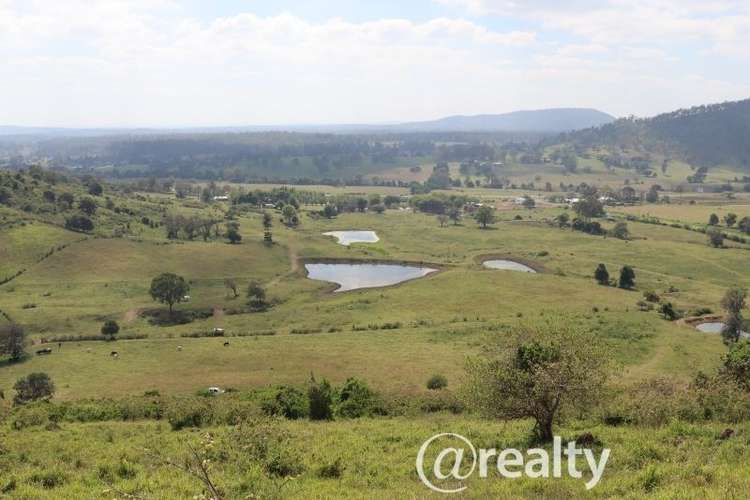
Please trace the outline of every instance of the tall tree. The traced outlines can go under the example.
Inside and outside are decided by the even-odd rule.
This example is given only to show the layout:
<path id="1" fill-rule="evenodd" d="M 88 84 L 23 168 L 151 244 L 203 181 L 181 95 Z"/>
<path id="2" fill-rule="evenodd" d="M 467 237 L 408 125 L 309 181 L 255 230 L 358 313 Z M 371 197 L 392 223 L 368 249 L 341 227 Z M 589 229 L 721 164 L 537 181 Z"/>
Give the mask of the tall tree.
<path id="1" fill-rule="evenodd" d="M 635 273 L 632 267 L 626 265 L 621 268 L 619 279 L 619 287 L 625 289 L 632 289 L 635 285 Z"/>
<path id="2" fill-rule="evenodd" d="M 272 234 L 272 227 L 273 223 L 272 216 L 268 212 L 264 212 L 263 215 L 262 222 L 264 230 L 264 241 L 269 244 L 273 243 Z"/>
<path id="3" fill-rule="evenodd" d="M 737 342 L 741 334 L 744 323 L 742 312 L 746 305 L 747 291 L 743 288 L 735 287 L 727 290 L 721 302 L 721 305 L 725 312 L 725 319 L 722 334 L 725 343 L 732 343 Z"/>
<path id="4" fill-rule="evenodd" d="M 469 402 L 487 416 L 498 418 L 534 418 L 536 435 L 543 441 L 551 441 L 554 435 L 553 424 L 561 418 L 581 411 L 597 403 L 603 395 L 605 384 L 611 373 L 611 358 L 605 346 L 597 336 L 565 318 L 554 318 L 546 322 L 522 326 L 513 332 L 510 348 L 506 345 L 489 345 L 482 356 L 469 359 L 467 366 L 468 379 L 467 392 Z"/>
<path id="5" fill-rule="evenodd" d="M 18 361 L 25 355 L 25 331 L 22 326 L 14 323 L 9 324 L 0 326 L 0 354 L 8 356 L 11 361 Z"/>
<path id="6" fill-rule="evenodd" d="M 737 221 L 738 216 L 734 213 L 728 213 L 724 218 L 725 224 L 726 222 L 727 227 L 732 227 Z"/>
<path id="7" fill-rule="evenodd" d="M 478 208 L 474 216 L 475 220 L 484 228 L 488 228 L 488 225 L 494 224 L 496 220 L 494 208 L 485 205 Z"/>
<path id="8" fill-rule="evenodd" d="M 149 292 L 153 300 L 163 303 L 168 305 L 170 316 L 173 312 L 173 308 L 174 304 L 182 302 L 189 291 L 190 287 L 183 277 L 177 275 L 172 273 L 163 273 L 152 280 L 151 286 Z"/>
<path id="9" fill-rule="evenodd" d="M 597 282 L 601 285 L 609 285 L 609 275 L 608 271 L 606 267 L 602 262 L 597 267 L 595 271 L 594 276 Z"/>

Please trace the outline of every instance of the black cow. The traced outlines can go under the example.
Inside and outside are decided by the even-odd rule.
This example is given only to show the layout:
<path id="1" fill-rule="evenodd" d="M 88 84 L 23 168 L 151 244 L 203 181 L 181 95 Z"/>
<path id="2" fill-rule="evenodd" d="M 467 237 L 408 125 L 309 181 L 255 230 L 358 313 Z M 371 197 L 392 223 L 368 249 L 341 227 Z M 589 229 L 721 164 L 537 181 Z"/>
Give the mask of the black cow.
<path id="1" fill-rule="evenodd" d="M 39 355 L 47 355 L 52 353 L 52 349 L 50 348 L 44 348 L 36 351 L 36 354 Z"/>

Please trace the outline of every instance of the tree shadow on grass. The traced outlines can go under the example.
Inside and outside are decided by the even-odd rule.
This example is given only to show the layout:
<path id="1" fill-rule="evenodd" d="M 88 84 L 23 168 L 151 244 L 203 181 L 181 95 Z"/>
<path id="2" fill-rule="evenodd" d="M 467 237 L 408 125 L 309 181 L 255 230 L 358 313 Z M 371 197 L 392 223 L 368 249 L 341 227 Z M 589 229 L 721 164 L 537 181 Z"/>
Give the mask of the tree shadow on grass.
<path id="1" fill-rule="evenodd" d="M 184 310 L 174 311 L 171 313 L 166 309 L 152 309 L 144 310 L 141 315 L 147 318 L 150 324 L 156 326 L 171 326 L 187 324 L 199 319 L 207 319 L 213 316 L 213 309 L 208 308 L 206 309 Z"/>
<path id="2" fill-rule="evenodd" d="M 29 361 L 33 356 L 27 353 L 20 358 L 15 360 L 8 358 L 0 359 L 0 369 L 8 367 L 15 365 L 19 365 Z"/>

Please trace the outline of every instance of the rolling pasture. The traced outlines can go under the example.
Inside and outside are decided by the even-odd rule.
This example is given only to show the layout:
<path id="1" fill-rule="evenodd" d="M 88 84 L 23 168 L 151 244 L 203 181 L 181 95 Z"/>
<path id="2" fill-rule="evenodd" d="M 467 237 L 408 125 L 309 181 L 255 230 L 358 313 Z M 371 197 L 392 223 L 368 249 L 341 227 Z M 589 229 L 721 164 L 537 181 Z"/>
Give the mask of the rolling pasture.
<path id="1" fill-rule="evenodd" d="M 122 340 L 114 343 L 66 342 L 50 356 L 35 358 L 0 371 L 0 386 L 9 386 L 20 375 L 39 370 L 47 372 L 59 383 L 59 399 L 134 394 L 149 390 L 190 393 L 212 384 L 246 389 L 280 382 L 304 382 L 312 372 L 338 382 L 355 375 L 370 380 L 376 388 L 390 392 L 419 393 L 428 375 L 436 371 L 457 378 L 463 369 L 463 360 L 486 335 L 501 335 L 506 327 L 547 314 L 563 313 L 595 325 L 615 346 L 629 378 L 658 374 L 687 378 L 717 364 L 723 347 L 719 338 L 662 320 L 656 312 L 640 312 L 636 306 L 644 290 L 654 291 L 686 311 L 706 307 L 719 311 L 718 303 L 727 285 L 750 285 L 749 250 L 739 247 L 714 250 L 705 244 L 705 235 L 681 229 L 630 222 L 631 241 L 591 236 L 547 224 L 561 209 L 500 211 L 500 221 L 491 229 L 481 230 L 468 218 L 457 226 L 440 227 L 434 217 L 406 211 L 388 211 L 384 214 L 343 214 L 332 220 L 303 217 L 301 227 L 292 230 L 276 222 L 273 246 L 263 245 L 259 215 L 240 216 L 242 244 L 101 238 L 78 242 L 52 255 L 0 289 L 2 309 L 27 327 L 32 339 L 96 333 L 105 319 L 120 321 L 122 335 L 145 335 L 147 340 Z M 396 286 L 331 294 L 329 285 L 307 279 L 298 260 L 315 258 L 419 262 L 440 266 L 441 272 Z M 190 300 L 177 306 L 178 311 L 203 311 L 206 318 L 175 326 L 153 326 L 141 312 L 160 307 L 147 296 L 150 279 L 160 272 L 176 272 L 191 282 Z M 263 283 L 274 306 L 264 313 L 233 314 L 245 297 L 233 298 L 224 285 L 225 278 L 236 279 L 242 292 L 251 279 Z M 599 262 L 605 263 L 613 277 L 626 263 L 636 270 L 637 291 L 596 285 L 591 274 Z M 480 259 L 491 254 L 535 263 L 545 272 L 532 274 L 484 269 Z M 378 243 L 343 246 L 321 233 L 349 229 L 375 230 L 380 238 Z M 222 338 L 183 338 L 182 336 L 224 327 L 231 345 L 224 348 Z M 117 361 L 106 356 L 114 348 L 122 354 Z"/>

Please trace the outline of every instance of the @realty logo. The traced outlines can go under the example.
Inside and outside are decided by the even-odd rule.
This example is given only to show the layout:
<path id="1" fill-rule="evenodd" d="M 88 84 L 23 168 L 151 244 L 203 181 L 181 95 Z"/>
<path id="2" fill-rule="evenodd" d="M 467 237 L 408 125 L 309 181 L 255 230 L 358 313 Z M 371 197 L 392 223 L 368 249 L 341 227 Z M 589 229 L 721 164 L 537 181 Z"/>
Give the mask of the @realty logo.
<path id="1" fill-rule="evenodd" d="M 419 478 L 431 490 L 442 493 L 458 493 L 468 488 L 463 482 L 476 473 L 483 479 L 488 477 L 490 465 L 495 468 L 501 477 L 513 479 L 525 476 L 531 478 L 561 478 L 564 474 L 576 479 L 582 479 L 586 471 L 590 477 L 584 484 L 587 490 L 596 486 L 601 479 L 610 454 L 610 449 L 603 448 L 598 458 L 592 449 L 578 448 L 575 441 L 569 441 L 564 448 L 560 436 L 554 436 L 551 452 L 541 448 L 528 449 L 524 452 L 514 448 L 498 449 L 475 448 L 469 439 L 459 434 L 451 433 L 440 433 L 429 438 L 421 445 L 416 460 L 416 467 Z"/>

